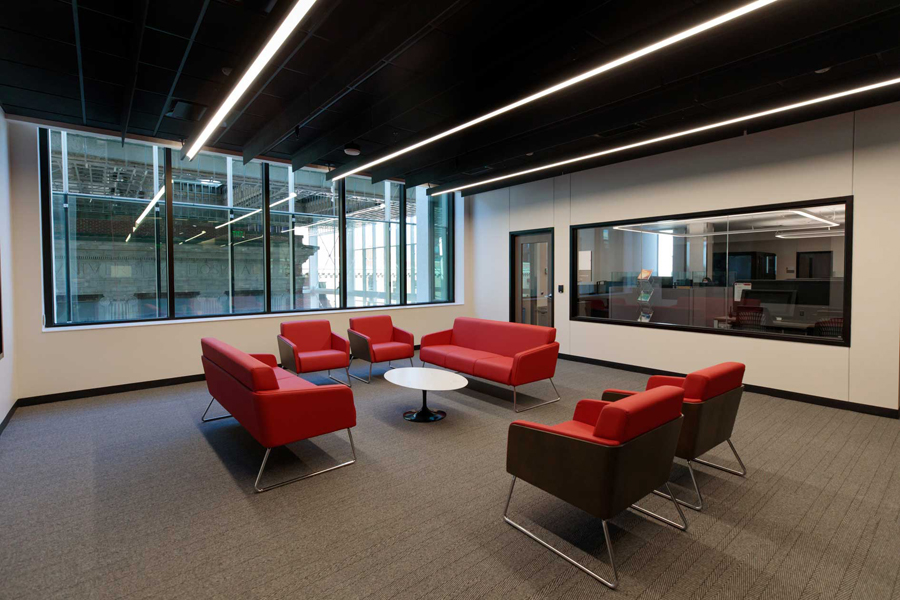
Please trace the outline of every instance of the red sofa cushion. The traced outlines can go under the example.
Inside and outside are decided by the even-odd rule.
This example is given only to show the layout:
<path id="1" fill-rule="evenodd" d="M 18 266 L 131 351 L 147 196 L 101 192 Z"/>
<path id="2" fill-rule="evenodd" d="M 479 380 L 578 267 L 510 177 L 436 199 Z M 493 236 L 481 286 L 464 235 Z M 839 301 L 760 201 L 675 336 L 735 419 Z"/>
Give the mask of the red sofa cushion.
<path id="1" fill-rule="evenodd" d="M 277 379 L 273 368 L 243 352 L 225 343 L 213 338 L 202 338 L 201 345 L 203 356 L 218 366 L 224 371 L 239 381 L 248 389 L 254 391 L 262 391 L 278 389 Z"/>
<path id="2" fill-rule="evenodd" d="M 484 351 L 503 356 L 512 357 L 519 352 L 554 342 L 556 333 L 555 328 L 471 318 L 460 317 L 455 319 L 451 341 L 453 345 Z"/>
<path id="3" fill-rule="evenodd" d="M 511 377 L 513 365 L 513 358 L 502 356 L 496 356 L 492 358 L 479 359 L 475 364 L 474 376 L 505 384 L 509 384 Z"/>
<path id="4" fill-rule="evenodd" d="M 306 321 L 285 322 L 280 325 L 281 335 L 293 343 L 299 352 L 332 350 L 331 335 L 331 326 L 329 320 L 310 320 Z"/>
<path id="5" fill-rule="evenodd" d="M 305 373 L 343 368 L 349 366 L 349 357 L 347 353 L 339 350 L 329 350 L 309 351 L 304 351 L 298 353 L 300 363 L 298 367 L 300 371 Z"/>
<path id="6" fill-rule="evenodd" d="M 470 374 L 474 374 L 475 365 L 479 360 L 495 358 L 497 355 L 493 353 L 457 346 L 451 346 L 451 349 L 447 351 L 445 365 L 446 368 Z"/>
<path id="7" fill-rule="evenodd" d="M 368 316 L 366 317 L 356 317 L 349 320 L 350 329 L 358 332 L 369 337 L 372 344 L 388 342 L 393 341 L 393 326 L 391 316 Z"/>
<path id="8" fill-rule="evenodd" d="M 372 344 L 373 358 L 375 362 L 382 362 L 410 357 L 414 356 L 414 348 L 412 345 L 399 342 L 381 342 Z"/>
<path id="9" fill-rule="evenodd" d="M 420 349 L 419 357 L 422 361 L 442 367 L 445 366 L 445 362 L 448 355 L 457 346 L 447 345 L 436 345 L 434 346 L 425 346 Z"/>
<path id="10" fill-rule="evenodd" d="M 685 399 L 697 401 L 704 401 L 739 387 L 742 385 L 742 381 L 745 370 L 745 365 L 735 362 L 726 362 L 691 373 L 686 376 L 684 383 L 684 393 Z"/>
<path id="11" fill-rule="evenodd" d="M 594 429 L 594 436 L 624 443 L 664 424 L 680 416 L 684 392 L 681 388 L 673 386 L 663 386 L 642 392 L 603 406 Z"/>

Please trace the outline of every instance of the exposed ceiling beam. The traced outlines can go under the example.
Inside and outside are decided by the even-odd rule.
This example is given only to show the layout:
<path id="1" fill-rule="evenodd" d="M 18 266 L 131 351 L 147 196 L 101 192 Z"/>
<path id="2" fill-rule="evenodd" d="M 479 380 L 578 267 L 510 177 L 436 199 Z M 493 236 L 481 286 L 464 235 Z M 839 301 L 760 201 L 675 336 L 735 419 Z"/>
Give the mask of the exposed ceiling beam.
<path id="1" fill-rule="evenodd" d="M 173 97 L 177 85 L 202 22 L 210 2 L 210 0 L 204 0 L 204 1 L 187 44 L 181 61 L 173 79 L 169 92 L 163 105 L 156 125 L 152 136 L 156 136 L 166 113 L 169 109 L 169 105 Z"/>
<path id="2" fill-rule="evenodd" d="M 295 129 L 308 123 L 388 65 L 393 60 L 414 44 L 419 41 L 439 23 L 471 0 L 456 0 L 442 10 L 447 1 L 434 0 L 429 1 L 419 0 L 400 4 L 371 28 L 366 36 L 353 45 L 328 73 L 341 72 L 360 73 L 348 84 L 328 74 L 292 101 L 284 111 L 273 119 L 244 146 L 244 164 L 265 153 L 292 134 Z M 399 38 L 404 40 L 398 44 L 394 40 Z"/>
<path id="3" fill-rule="evenodd" d="M 132 68 L 130 83 L 126 85 L 123 97 L 121 123 L 121 142 L 124 147 L 127 129 L 130 119 L 137 79 L 144 33 L 149 4 L 149 0 L 137 0 L 134 6 L 134 13 L 131 54 Z"/>
<path id="4" fill-rule="evenodd" d="M 80 97 L 82 113 L 82 124 L 87 125 L 86 110 L 86 102 L 85 97 L 82 53 L 80 39 L 80 29 L 78 15 L 78 0 L 72 0 L 72 5 L 74 29 L 74 35 L 76 51 L 78 76 L 80 92 Z"/>

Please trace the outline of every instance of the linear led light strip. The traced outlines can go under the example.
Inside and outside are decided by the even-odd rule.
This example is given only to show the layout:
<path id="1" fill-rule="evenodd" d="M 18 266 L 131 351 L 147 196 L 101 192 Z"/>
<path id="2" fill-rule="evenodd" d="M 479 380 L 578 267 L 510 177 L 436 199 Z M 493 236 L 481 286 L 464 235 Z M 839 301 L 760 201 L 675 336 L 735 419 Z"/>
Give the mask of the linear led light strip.
<path id="1" fill-rule="evenodd" d="M 184 241 L 179 243 L 179 245 L 181 245 L 187 242 L 189 242 L 205 234 L 206 233 L 205 229 L 198 234 Z"/>
<path id="2" fill-rule="evenodd" d="M 792 213 L 824 223 L 830 227 L 837 227 L 841 224 L 823 218 L 804 210 L 787 209 L 789 210 L 776 210 L 755 212 L 751 213 L 727 215 L 721 215 L 684 219 L 666 219 L 655 221 L 636 223 L 626 226 L 615 226 L 612 228 L 623 230 L 636 231 L 645 226 L 653 226 L 665 224 L 676 224 L 696 222 L 705 222 L 745 217 L 756 217 L 762 215 L 782 215 L 786 213 Z M 698 234 L 702 236 L 707 234 Z M 680 234 L 672 234 L 677 236 Z"/>
<path id="3" fill-rule="evenodd" d="M 225 119 L 238 101 L 292 33 L 297 26 L 313 5 L 316 0 L 299 0 L 285 18 L 218 109 L 207 123 L 194 143 L 187 152 L 187 158 L 191 161 L 203 145 Z"/>
<path id="4" fill-rule="evenodd" d="M 438 188 L 436 193 L 445 194 L 509 179 L 607 155 L 653 144 L 759 118 L 862 93 L 900 83 L 900 78 L 893 79 L 817 98 L 731 119 L 627 145 L 520 171 L 513 173 L 455 187 L 446 190 Z"/>
<path id="5" fill-rule="evenodd" d="M 136 221 L 132 231 L 134 234 L 140 224 L 146 217 L 156 204 L 158 203 L 165 191 L 165 185 L 158 190 L 158 191 L 139 216 Z M 131 238 L 132 234 L 129 234 L 124 243 L 128 243 Z"/>
<path id="6" fill-rule="evenodd" d="M 696 26 L 600 66 L 481 116 L 380 158 L 367 163 L 334 177 L 335 181 L 391 160 L 400 156 L 503 114 L 567 88 L 684 40 L 778 1 L 779 0 L 759 0 Z"/>
<path id="7" fill-rule="evenodd" d="M 261 209 L 257 209 L 241 216 L 222 224 L 215 227 L 215 229 L 219 229 L 226 226 L 234 223 L 259 213 L 263 210 Z M 296 193 L 292 193 L 284 199 L 271 204 L 268 206 L 271 208 L 286 202 L 292 198 L 296 197 Z"/>
<path id="8" fill-rule="evenodd" d="M 711 236 L 779 232 L 801 232 L 807 230 L 819 230 L 824 229 L 824 226 L 794 227 L 775 227 L 725 231 L 717 231 L 692 234 L 681 234 L 662 231 L 652 231 L 640 229 L 636 229 L 626 226 L 614 226 L 613 229 L 635 233 L 682 238 L 713 237 Z"/>
<path id="9" fill-rule="evenodd" d="M 845 235 L 845 231 L 825 231 L 821 232 L 795 232 L 776 235 L 777 238 L 786 239 L 800 239 L 826 237 L 842 237 Z"/>

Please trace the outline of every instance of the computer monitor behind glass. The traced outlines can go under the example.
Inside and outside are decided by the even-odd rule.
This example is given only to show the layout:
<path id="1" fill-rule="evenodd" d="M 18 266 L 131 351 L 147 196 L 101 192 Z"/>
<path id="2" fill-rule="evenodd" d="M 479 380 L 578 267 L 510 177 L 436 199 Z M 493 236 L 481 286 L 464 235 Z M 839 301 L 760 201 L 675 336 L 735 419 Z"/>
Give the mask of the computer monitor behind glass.
<path id="1" fill-rule="evenodd" d="M 796 291 L 792 290 L 776 290 L 746 289 L 742 291 L 741 299 L 741 303 L 749 305 L 760 306 L 766 309 L 770 317 L 779 319 L 793 317 L 796 301 Z"/>

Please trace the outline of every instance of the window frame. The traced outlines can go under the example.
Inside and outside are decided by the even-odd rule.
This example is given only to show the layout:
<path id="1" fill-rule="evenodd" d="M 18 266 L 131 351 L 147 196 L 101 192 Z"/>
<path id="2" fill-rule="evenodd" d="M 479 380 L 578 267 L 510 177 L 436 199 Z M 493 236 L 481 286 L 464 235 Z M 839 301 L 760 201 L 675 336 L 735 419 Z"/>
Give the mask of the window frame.
<path id="1" fill-rule="evenodd" d="M 340 306 L 300 310 L 294 309 L 272 310 L 272 262 L 271 257 L 269 164 L 284 164 L 269 160 L 258 160 L 262 167 L 265 274 L 265 311 L 176 316 L 174 308 L 175 298 L 174 208 L 173 163 L 173 149 L 165 144 L 129 139 L 128 142 L 162 148 L 165 154 L 164 174 L 167 245 L 166 259 L 168 312 L 165 317 L 151 318 L 57 323 L 55 314 L 54 250 L 52 228 L 52 205 L 54 192 L 52 188 L 50 138 L 52 130 L 110 140 L 119 139 L 112 136 L 57 127 L 40 127 L 38 132 L 43 298 L 43 326 L 45 330 L 99 327 L 140 324 L 148 325 L 184 321 L 199 321 L 253 317 L 367 311 L 407 307 L 419 307 L 456 304 L 455 277 L 455 212 L 457 195 L 451 193 L 449 223 L 451 233 L 449 247 L 450 291 L 448 300 L 408 304 L 404 293 L 400 293 L 398 303 L 375 306 L 347 306 L 347 265 L 346 246 L 347 228 L 345 179 L 339 180 L 339 239 L 340 255 L 339 294 Z M 405 260 L 399 263 L 401 288 L 405 287 L 406 267 Z M 405 229 L 401 220 L 401 259 L 405 257 Z M 396 182 L 400 187 L 400 198 L 405 199 L 406 185 L 401 182 Z M 405 216 L 405 202 L 401 201 L 401 219 Z M 233 158 L 231 154 L 220 152 L 211 153 Z M 69 195 L 84 195 L 70 193 L 66 190 L 58 193 Z M 292 169 L 289 163 L 283 165 Z"/>
<path id="2" fill-rule="evenodd" d="M 569 321 L 595 323 L 708 334 L 814 344 L 849 348 L 851 344 L 853 217 L 853 195 L 819 199 L 769 204 L 738 208 L 654 216 L 613 221 L 570 225 L 569 272 Z M 606 228 L 658 221 L 691 219 L 743 215 L 768 211 L 800 209 L 841 203 L 845 203 L 845 237 L 844 257 L 843 324 L 842 339 L 838 340 L 808 336 L 793 336 L 763 332 L 707 328 L 687 325 L 632 321 L 628 320 L 582 316 L 577 315 L 577 268 L 578 232 L 583 229 Z"/>

